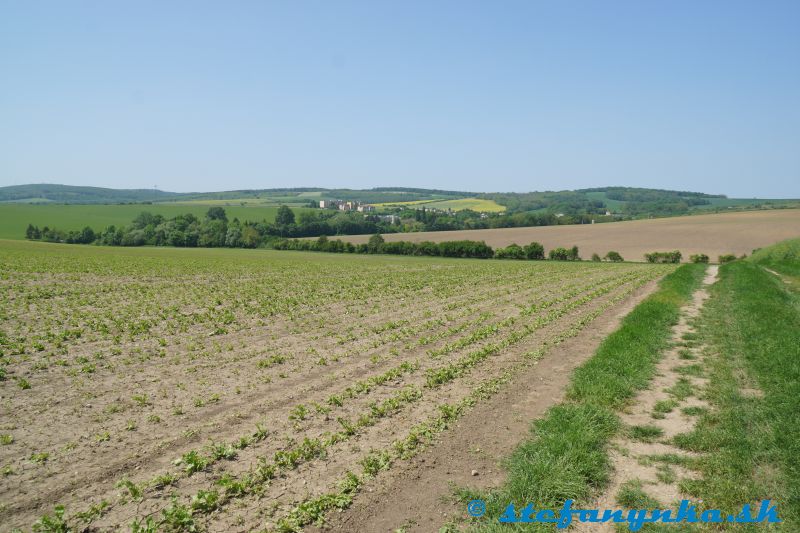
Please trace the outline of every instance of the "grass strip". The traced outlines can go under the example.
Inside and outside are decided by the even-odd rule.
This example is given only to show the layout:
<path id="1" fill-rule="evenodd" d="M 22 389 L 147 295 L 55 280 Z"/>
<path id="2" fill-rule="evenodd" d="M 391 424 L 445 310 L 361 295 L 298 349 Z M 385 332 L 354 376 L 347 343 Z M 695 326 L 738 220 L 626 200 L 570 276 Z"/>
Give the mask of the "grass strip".
<path id="1" fill-rule="evenodd" d="M 615 410 L 621 408 L 641 389 L 645 388 L 654 374 L 656 362 L 669 343 L 671 327 L 677 323 L 681 307 L 688 302 L 694 290 L 700 285 L 705 269 L 702 265 L 683 265 L 660 281 L 658 290 L 643 301 L 623 320 L 621 326 L 602 342 L 593 357 L 575 371 L 568 389 L 567 400 L 549 409 L 543 417 L 533 423 L 530 438 L 521 444 L 506 461 L 508 479 L 500 488 L 487 492 L 461 491 L 460 496 L 466 500 L 480 498 L 486 502 L 487 511 L 483 518 L 475 519 L 474 530 L 490 532 L 522 529 L 526 531 L 551 530 L 553 525 L 531 524 L 500 524 L 497 520 L 510 501 L 520 508 L 533 502 L 537 509 L 559 509 L 566 499 L 585 501 L 608 481 L 610 466 L 607 445 L 616 432 L 623 430 Z"/>
<path id="2" fill-rule="evenodd" d="M 765 249 L 753 256 L 752 261 L 738 261 L 721 267 L 720 279 L 714 286 L 699 326 L 700 334 L 711 349 L 706 361 L 710 380 L 706 393 L 713 408 L 701 414 L 694 431 L 675 438 L 676 445 L 703 454 L 697 462 L 703 479 L 683 481 L 682 488 L 711 507 L 731 512 L 745 503 L 769 499 L 776 503 L 784 531 L 800 531 L 800 296 L 794 287 L 765 270 L 763 266 L 788 275 L 800 271 L 800 254 L 787 253 L 800 248 L 800 240 Z"/>

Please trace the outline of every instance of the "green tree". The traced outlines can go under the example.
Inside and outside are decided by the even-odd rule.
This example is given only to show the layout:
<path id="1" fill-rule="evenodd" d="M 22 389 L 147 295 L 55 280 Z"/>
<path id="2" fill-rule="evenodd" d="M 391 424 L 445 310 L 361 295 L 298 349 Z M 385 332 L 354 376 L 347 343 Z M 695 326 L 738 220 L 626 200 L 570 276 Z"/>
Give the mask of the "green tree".
<path id="1" fill-rule="evenodd" d="M 224 220 L 216 219 L 205 220 L 200 229 L 199 246 L 204 247 L 221 247 L 225 245 L 225 240 L 227 233 L 227 225 Z"/>
<path id="2" fill-rule="evenodd" d="M 30 240 L 36 240 L 41 238 L 41 233 L 38 227 L 31 224 L 29 224 L 26 230 L 26 238 Z"/>
<path id="3" fill-rule="evenodd" d="M 96 238 L 95 232 L 93 231 L 91 227 L 86 226 L 81 231 L 79 235 L 78 241 L 79 243 L 88 244 L 92 243 Z"/>
<path id="4" fill-rule="evenodd" d="M 532 242 L 525 246 L 524 249 L 526 259 L 533 260 L 542 260 L 545 258 L 544 247 L 540 243 L 536 242 Z"/>
<path id="5" fill-rule="evenodd" d="M 208 209 L 206 214 L 206 218 L 210 220 L 221 220 L 226 223 L 228 220 L 225 210 L 221 207 L 212 207 Z"/>
<path id="6" fill-rule="evenodd" d="M 250 225 L 245 225 L 242 230 L 241 241 L 243 247 L 248 248 L 254 248 L 258 247 L 261 242 L 261 236 L 256 228 Z"/>
<path id="7" fill-rule="evenodd" d="M 228 226 L 226 234 L 224 243 L 226 247 L 240 247 L 242 243 L 242 229 L 239 220 L 235 218 Z"/>
<path id="8" fill-rule="evenodd" d="M 373 234 L 370 238 L 367 244 L 367 248 L 369 253 L 379 253 L 385 241 L 381 234 Z"/>
<path id="9" fill-rule="evenodd" d="M 623 257 L 617 252 L 615 251 L 610 251 L 606 254 L 605 259 L 612 262 L 620 262 L 624 261 Z"/>
<path id="10" fill-rule="evenodd" d="M 295 216 L 293 211 L 287 206 L 281 205 L 278 209 L 275 220 L 275 223 L 280 226 L 286 226 L 291 225 L 295 223 Z"/>

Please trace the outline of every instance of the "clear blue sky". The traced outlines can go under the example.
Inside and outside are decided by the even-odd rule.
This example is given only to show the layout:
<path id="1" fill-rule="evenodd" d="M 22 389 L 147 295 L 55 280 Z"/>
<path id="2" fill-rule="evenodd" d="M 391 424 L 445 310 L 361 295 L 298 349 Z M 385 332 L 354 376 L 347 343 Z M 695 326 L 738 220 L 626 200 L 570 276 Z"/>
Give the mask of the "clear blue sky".
<path id="1" fill-rule="evenodd" d="M 720 192 L 731 196 L 800 197 L 800 1 L 500 1 L 250 1 L 0 1 L 0 185 L 42 182 L 119 187 L 153 187 L 176 191 L 311 186 L 363 188 L 394 185 L 482 191 L 519 191 L 623 185 Z"/>

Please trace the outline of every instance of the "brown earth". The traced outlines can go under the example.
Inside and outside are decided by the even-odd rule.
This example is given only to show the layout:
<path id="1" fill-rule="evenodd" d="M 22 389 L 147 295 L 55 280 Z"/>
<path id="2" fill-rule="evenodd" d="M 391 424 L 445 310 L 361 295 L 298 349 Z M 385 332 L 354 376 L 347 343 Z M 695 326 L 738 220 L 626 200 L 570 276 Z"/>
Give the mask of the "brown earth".
<path id="1" fill-rule="evenodd" d="M 779 241 L 800 236 L 800 209 L 784 209 L 702 215 L 596 224 L 453 231 L 388 234 L 383 236 L 389 242 L 402 240 L 415 242 L 428 241 L 471 240 L 484 241 L 492 247 L 504 247 L 513 243 L 524 245 L 534 241 L 542 243 L 546 248 L 578 246 L 583 257 L 587 260 L 593 252 L 603 256 L 610 250 L 618 251 L 626 260 L 642 261 L 645 253 L 656 251 L 681 250 L 685 262 L 691 254 L 706 253 L 714 262 L 721 254 L 751 254 L 753 249 L 767 246 Z M 354 243 L 366 243 L 370 235 L 344 236 L 342 239 Z"/>
<path id="2" fill-rule="evenodd" d="M 248 531 L 272 528 L 304 501 L 333 491 L 348 470 L 367 478 L 363 463 L 375 452 L 389 452 L 421 422 L 437 418 L 440 406 L 455 405 L 485 382 L 534 363 L 534 352 L 544 365 L 550 356 L 543 351 L 618 312 L 619 306 L 673 267 L 635 264 L 492 262 L 403 258 L 347 257 L 307 253 L 287 270 L 281 254 L 253 269 L 241 263 L 249 257 L 269 258 L 271 254 L 235 254 L 229 263 L 207 265 L 201 261 L 191 275 L 182 256 L 172 264 L 167 256 L 153 264 L 117 259 L 116 250 L 87 250 L 77 272 L 70 271 L 69 248 L 51 246 L 38 266 L 32 253 L 7 259 L 9 275 L 0 281 L 7 317 L 3 326 L 7 379 L 0 381 L 0 430 L 7 440 L 0 448 L 0 530 L 29 529 L 35 520 L 62 503 L 72 526 L 103 531 L 126 529 L 133 520 L 160 519 L 174 504 L 191 505 L 198 495 L 219 494 L 217 508 L 193 513 L 198 526 L 207 531 Z M 278 462 L 281 453 L 295 452 L 303 442 L 317 443 L 336 433 L 338 440 L 292 464 Z M 193 451 L 210 461 L 193 473 L 175 461 Z M 117 329 L 115 318 L 125 327 L 155 316 L 151 329 L 137 334 Z M 223 480 L 247 480 L 263 473 L 247 492 L 222 487 Z M 452 378 L 428 386 L 429 372 L 454 367 Z M 468 357 L 493 344 L 499 349 L 473 363 Z M 280 312 L 263 316 L 260 304 L 280 302 Z M 367 421 L 350 435 L 339 420 L 353 424 Z M 372 293 L 382 295 L 381 305 L 364 305 Z M 385 375 L 396 372 L 368 387 L 347 389 Z M 98 272 L 86 272 L 89 257 L 99 261 Z M 257 423 L 262 423 L 267 435 L 252 439 Z M 327 291 L 347 293 L 348 299 L 326 297 Z M 379 478 L 406 464 L 399 459 Z M 214 456 L 219 448 L 231 450 L 231 455 Z M 135 484 L 139 496 L 120 482 Z M 417 393 L 399 402 L 404 390 Z M 109 265 L 119 271 L 102 274 Z M 269 363 L 278 354 L 286 359 Z"/>
<path id="3" fill-rule="evenodd" d="M 479 405 L 454 427 L 442 434 L 438 442 L 413 459 L 368 483 L 348 510 L 328 517 L 328 523 L 319 529 L 307 527 L 307 531 L 329 530 L 355 532 L 434 532 L 448 522 L 462 522 L 467 516 L 465 507 L 453 497 L 453 487 L 483 489 L 499 485 L 506 478 L 501 462 L 529 434 L 531 421 L 543 415 L 548 408 L 561 401 L 573 370 L 592 355 L 602 340 L 616 328 L 623 317 L 656 288 L 656 282 L 650 282 L 609 313 L 597 319 L 579 334 L 554 348 L 541 360 L 524 371 L 519 372 L 503 390 L 487 402 Z"/>

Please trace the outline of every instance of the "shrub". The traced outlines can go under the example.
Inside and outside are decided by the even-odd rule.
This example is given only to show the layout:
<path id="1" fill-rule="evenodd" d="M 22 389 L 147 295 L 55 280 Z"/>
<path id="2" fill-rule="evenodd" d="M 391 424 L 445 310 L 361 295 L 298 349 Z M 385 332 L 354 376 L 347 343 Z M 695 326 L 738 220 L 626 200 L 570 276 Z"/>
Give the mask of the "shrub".
<path id="1" fill-rule="evenodd" d="M 572 261 L 580 261 L 579 251 L 577 246 L 573 246 L 572 248 L 568 249 L 562 247 L 558 247 L 553 249 L 549 251 L 549 257 L 551 260 Z"/>
<path id="2" fill-rule="evenodd" d="M 495 255 L 493 249 L 482 241 L 477 241 L 463 240 L 461 241 L 446 241 L 438 243 L 439 254 L 444 257 L 483 258 L 490 258 Z"/>
<path id="3" fill-rule="evenodd" d="M 718 258 L 718 262 L 722 264 L 723 263 L 727 263 L 733 261 L 737 259 L 735 255 L 733 254 L 725 254 L 723 255 L 719 255 Z"/>
<path id="4" fill-rule="evenodd" d="M 694 254 L 689 256 L 692 263 L 709 263 L 709 257 L 705 254 Z"/>
<path id="5" fill-rule="evenodd" d="M 610 251 L 606 254 L 605 259 L 612 262 L 623 262 L 624 258 L 618 252 L 614 251 Z"/>
<path id="6" fill-rule="evenodd" d="M 540 243 L 536 242 L 532 242 L 524 247 L 525 255 L 526 259 L 533 260 L 541 260 L 545 259 L 544 248 Z"/>
<path id="7" fill-rule="evenodd" d="M 500 259 L 514 259 L 521 260 L 526 259 L 526 253 L 523 248 L 516 244 L 512 244 L 504 248 L 500 248 L 495 251 L 495 258 Z"/>
<path id="8" fill-rule="evenodd" d="M 474 241 L 466 240 L 435 243 L 428 241 L 417 243 L 406 241 L 385 242 L 380 234 L 376 234 L 370 237 L 370 243 L 357 245 L 339 240 L 331 240 L 326 237 L 321 237 L 316 240 L 283 239 L 272 242 L 272 247 L 277 250 L 318 251 L 336 253 L 382 254 L 403 255 L 432 256 L 471 258 L 490 258 L 494 256 L 494 250 L 482 241 Z"/>
<path id="9" fill-rule="evenodd" d="M 596 262 L 600 262 L 601 260 L 600 256 L 596 253 L 593 253 L 591 257 L 591 261 Z"/>
<path id="10" fill-rule="evenodd" d="M 647 262 L 652 263 L 680 263 L 682 256 L 681 252 L 677 250 L 669 252 L 654 252 L 645 254 L 645 258 Z"/>

